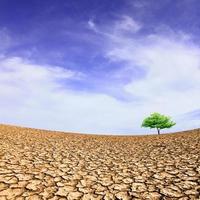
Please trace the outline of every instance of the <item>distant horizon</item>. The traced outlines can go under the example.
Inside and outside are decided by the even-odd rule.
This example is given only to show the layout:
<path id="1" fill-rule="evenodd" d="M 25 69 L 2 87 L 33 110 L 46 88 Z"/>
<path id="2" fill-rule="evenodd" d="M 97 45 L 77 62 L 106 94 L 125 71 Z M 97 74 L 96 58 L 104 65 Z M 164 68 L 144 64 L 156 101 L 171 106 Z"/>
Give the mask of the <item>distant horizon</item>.
<path id="1" fill-rule="evenodd" d="M 44 131 L 55 132 L 67 134 L 67 133 L 72 134 L 78 134 L 89 135 L 106 136 L 145 136 L 158 135 L 156 130 L 154 129 L 152 129 L 152 131 L 154 130 L 156 131 L 148 133 L 144 134 L 146 133 L 134 133 L 130 134 L 118 133 L 119 134 L 111 133 L 96 133 L 80 132 L 76 132 L 64 130 L 58 130 L 48 129 L 33 127 L 29 127 L 21 125 L 11 124 L 4 124 L 0 123 L 0 126 L 5 126 L 21 128 L 28 129 L 39 130 Z M 200 130 L 200 126 L 199 128 L 189 129 L 178 131 L 172 132 L 168 129 L 166 130 L 165 128 L 165 131 L 161 130 L 161 134 L 160 135 L 168 134 L 172 134 L 185 132 L 197 130 Z"/>
<path id="2" fill-rule="evenodd" d="M 154 112 L 158 112 L 171 117 L 177 125 L 162 132 L 172 132 L 193 129 L 200 127 L 200 31 L 200 2 L 196 0 L 173 1 L 169 0 L 158 1 L 150 0 L 79 0 L 75 1 L 67 0 L 54 1 L 26 0 L 0 0 L 0 122 L 53 130 L 67 130 L 73 132 L 102 133 L 151 134 L 153 130 L 141 128 L 141 124 L 144 118 Z"/>

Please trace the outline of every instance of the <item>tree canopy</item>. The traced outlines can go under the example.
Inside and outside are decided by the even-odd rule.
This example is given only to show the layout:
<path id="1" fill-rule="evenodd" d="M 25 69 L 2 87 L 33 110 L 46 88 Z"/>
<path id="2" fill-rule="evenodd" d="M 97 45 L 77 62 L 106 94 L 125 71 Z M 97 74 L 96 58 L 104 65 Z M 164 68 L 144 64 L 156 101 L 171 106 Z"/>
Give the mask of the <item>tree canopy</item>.
<path id="1" fill-rule="evenodd" d="M 176 123 L 171 120 L 171 117 L 159 114 L 161 113 L 153 113 L 148 117 L 144 119 L 142 123 L 142 127 L 156 128 L 158 132 L 159 135 L 160 133 L 160 129 L 162 129 L 169 128 L 175 125 Z"/>

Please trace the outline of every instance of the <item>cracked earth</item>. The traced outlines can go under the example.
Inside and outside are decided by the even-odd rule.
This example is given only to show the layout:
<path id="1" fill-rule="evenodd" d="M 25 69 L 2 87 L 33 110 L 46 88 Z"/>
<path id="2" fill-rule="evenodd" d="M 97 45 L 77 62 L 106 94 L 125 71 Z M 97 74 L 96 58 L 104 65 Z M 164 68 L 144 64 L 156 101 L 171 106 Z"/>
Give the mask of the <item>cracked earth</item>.
<path id="1" fill-rule="evenodd" d="M 174 199 L 187 200 L 200 199 L 200 129 L 181 133 L 147 136 L 100 136 L 63 133 L 16 127 L 12 126 L 0 125 L 0 200 L 7 200 L 11 199 L 22 200 L 75 200 L 79 199 L 86 200 L 124 200 L 137 199 L 168 200 Z"/>

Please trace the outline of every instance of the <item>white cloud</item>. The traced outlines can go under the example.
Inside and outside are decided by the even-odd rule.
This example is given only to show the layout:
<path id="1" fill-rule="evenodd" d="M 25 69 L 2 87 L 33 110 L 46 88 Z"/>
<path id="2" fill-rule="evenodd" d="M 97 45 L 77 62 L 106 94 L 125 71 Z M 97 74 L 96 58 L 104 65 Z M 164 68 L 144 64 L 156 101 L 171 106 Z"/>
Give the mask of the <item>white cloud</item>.
<path id="1" fill-rule="evenodd" d="M 88 24 L 88 28 L 99 34 L 104 37 L 109 37 L 114 39 L 114 38 L 118 39 L 117 37 L 124 34 L 129 33 L 135 34 L 136 33 L 142 28 L 142 24 L 138 22 L 129 16 L 125 15 L 121 16 L 120 15 L 119 19 L 110 24 L 102 24 L 99 26 L 97 25 L 93 19 L 89 19 L 87 23 Z"/>
<path id="2" fill-rule="evenodd" d="M 60 67 L 35 65 L 21 58 L 5 58 L 5 57 L 0 59 L 0 121 L 3 123 L 8 123 L 47 129 L 94 133 L 116 133 L 123 132 L 124 128 L 131 130 L 132 128 L 132 117 L 130 113 L 129 106 L 109 96 L 101 94 L 93 94 L 74 91 L 65 88 L 63 84 L 61 84 L 60 80 L 65 79 L 76 79 L 79 73 L 67 70 Z"/>
<path id="3" fill-rule="evenodd" d="M 88 22 L 88 24 L 89 28 L 93 30 L 94 31 L 96 31 L 96 26 L 93 20 L 91 18 Z"/>
<path id="4" fill-rule="evenodd" d="M 129 16 L 126 15 L 122 16 L 120 20 L 118 20 L 115 24 L 115 30 L 120 31 L 138 32 L 141 28 L 142 26 L 132 18 Z"/>
<path id="5" fill-rule="evenodd" d="M 141 69 L 143 76 L 137 77 L 133 77 L 131 81 L 124 85 L 124 91 L 129 93 L 135 100 L 131 102 L 120 101 L 108 95 L 88 92 L 83 92 L 67 89 L 63 83 L 67 79 L 88 78 L 78 72 L 67 70 L 59 66 L 50 66 L 36 65 L 29 61 L 22 58 L 11 58 L 0 56 L 0 122 L 23 125 L 32 127 L 91 133 L 125 133 L 149 133 L 150 130 L 140 129 L 141 122 L 144 117 L 152 112 L 160 112 L 172 116 L 178 124 L 170 131 L 194 128 L 200 124 L 200 120 L 184 118 L 179 118 L 183 114 L 200 108 L 200 48 L 196 45 L 191 43 L 191 38 L 183 33 L 172 34 L 168 37 L 165 35 L 158 34 L 142 36 L 132 36 L 135 34 L 123 34 L 126 33 L 135 33 L 140 30 L 142 26 L 137 23 L 131 18 L 122 16 L 123 17 L 108 28 L 98 27 L 92 20 L 88 21 L 88 26 L 94 31 L 103 37 L 104 41 L 103 45 L 105 55 L 111 62 L 126 61 L 126 68 L 133 69 L 136 67 Z M 124 69 L 124 72 L 120 69 L 122 73 L 131 70 Z"/>
<path id="6" fill-rule="evenodd" d="M 138 98 L 141 104 L 138 109 L 139 114 L 141 109 L 147 113 L 156 111 L 171 115 L 177 118 L 184 113 L 200 108 L 200 48 L 191 42 L 189 37 L 182 33 L 177 33 L 168 37 L 161 35 L 149 35 L 145 37 L 136 38 L 122 35 L 108 38 L 109 43 L 106 55 L 110 60 L 115 62 L 124 60 L 128 63 L 129 68 L 140 67 L 144 74 L 139 80 L 135 76 L 128 84 L 124 86 L 125 91 L 130 93 L 134 96 Z M 180 129 L 196 127 L 196 123 L 191 118 L 191 121 L 187 123 L 183 123 L 179 122 L 176 127 Z M 200 125 L 200 120 L 198 122 Z"/>

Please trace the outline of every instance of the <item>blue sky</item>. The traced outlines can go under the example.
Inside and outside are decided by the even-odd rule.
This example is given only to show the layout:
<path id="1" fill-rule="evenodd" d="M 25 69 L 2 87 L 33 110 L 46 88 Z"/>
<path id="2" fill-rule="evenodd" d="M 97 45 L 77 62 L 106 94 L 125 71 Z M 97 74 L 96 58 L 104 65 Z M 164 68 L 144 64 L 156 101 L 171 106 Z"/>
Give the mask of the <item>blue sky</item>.
<path id="1" fill-rule="evenodd" d="M 51 0 L 42 1 L 36 0 L 27 1 L 23 0 L 0 0 L 0 122 L 39 128 L 91 133 L 130 134 L 153 133 L 154 131 L 140 128 L 143 118 L 153 112 L 159 112 L 171 116 L 178 124 L 169 131 L 175 131 L 196 128 L 200 126 L 200 42 L 199 38 L 200 30 L 200 4 L 198 0 L 165 0 L 161 1 L 149 0 L 115 0 L 111 1 L 101 0 L 78 0 L 74 1 L 64 0 L 55 1 Z"/>

